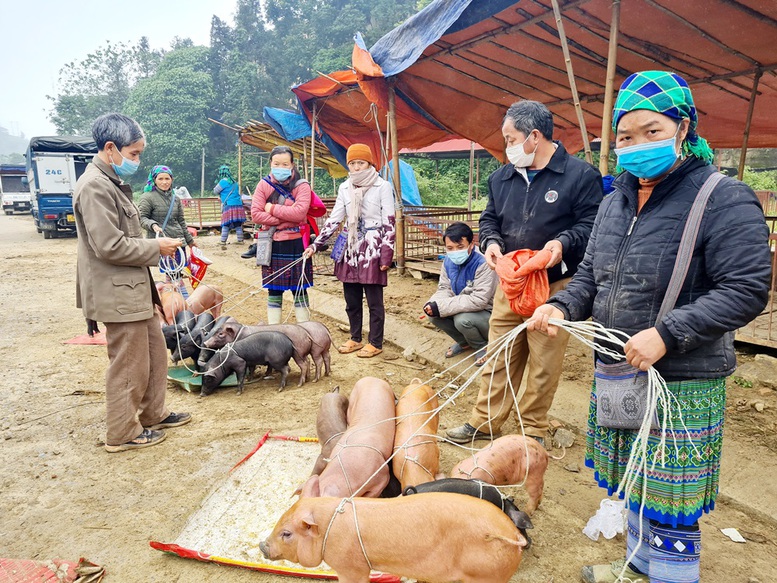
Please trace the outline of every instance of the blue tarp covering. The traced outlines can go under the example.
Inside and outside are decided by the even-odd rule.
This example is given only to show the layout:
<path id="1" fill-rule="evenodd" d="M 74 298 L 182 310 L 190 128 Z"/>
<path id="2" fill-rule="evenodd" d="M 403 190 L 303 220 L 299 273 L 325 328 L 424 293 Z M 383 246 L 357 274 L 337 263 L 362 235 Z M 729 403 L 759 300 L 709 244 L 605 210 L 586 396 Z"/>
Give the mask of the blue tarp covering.
<path id="1" fill-rule="evenodd" d="M 303 115 L 299 113 L 281 109 L 269 107 L 263 107 L 263 119 L 282 137 L 288 141 L 292 141 L 311 136 L 312 128 L 307 118 Z M 317 133 L 317 140 L 324 144 L 332 154 L 343 167 L 347 167 L 346 156 L 346 149 L 335 142 L 325 133 Z"/>
<path id="2" fill-rule="evenodd" d="M 462 30 L 516 3 L 516 0 L 434 0 L 432 3 L 378 40 L 369 50 L 373 59 L 382 69 L 385 77 L 396 75 L 413 65 L 427 47 L 446 34 Z M 357 35 L 356 43 L 364 48 L 364 41 Z"/>
<path id="3" fill-rule="evenodd" d="M 402 193 L 402 198 L 403 204 L 408 205 L 419 206 L 422 204 L 420 194 L 412 165 L 400 160 L 400 178 Z M 390 177 L 393 170 L 393 162 L 390 161 L 388 167 Z"/>

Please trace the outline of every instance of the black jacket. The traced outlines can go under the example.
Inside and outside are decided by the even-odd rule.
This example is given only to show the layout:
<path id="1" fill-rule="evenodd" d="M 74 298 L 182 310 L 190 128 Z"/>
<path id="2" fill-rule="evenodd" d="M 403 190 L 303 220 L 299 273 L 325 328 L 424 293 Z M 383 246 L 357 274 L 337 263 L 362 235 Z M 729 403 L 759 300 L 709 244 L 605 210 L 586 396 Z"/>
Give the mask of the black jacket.
<path id="1" fill-rule="evenodd" d="M 766 305 L 771 277 L 771 258 L 768 242 L 769 233 L 760 204 L 750 187 L 730 178 L 724 178 L 713 191 L 705 210 L 689 270 L 675 307 L 656 326 L 656 319 L 671 276 L 686 219 L 698 191 L 715 168 L 695 158 L 690 158 L 657 185 L 641 211 L 637 214 L 638 179 L 628 173 L 621 174 L 614 183 L 615 190 L 601 205 L 584 259 L 566 290 L 558 293 L 549 302 L 563 310 L 570 321 L 585 320 L 591 315 L 595 321 L 632 335 L 655 325 L 667 347 L 667 354 L 654 365 L 666 380 L 724 377 L 732 373 L 736 366 L 732 332 L 755 318 Z"/>
<path id="2" fill-rule="evenodd" d="M 549 270 L 549 281 L 553 282 L 573 275 L 583 257 L 594 220 L 603 195 L 601 176 L 597 170 L 582 160 L 569 155 L 561 144 L 557 142 L 558 146 L 546 167 L 537 174 L 529 185 L 511 164 L 500 167 L 488 179 L 489 199 L 479 221 L 479 238 L 481 251 L 485 251 L 489 244 L 498 243 L 503 253 L 521 249 L 541 250 L 549 240 L 557 239 L 562 242 L 563 252 L 562 260 L 568 270 L 563 275 L 560 263 Z"/>

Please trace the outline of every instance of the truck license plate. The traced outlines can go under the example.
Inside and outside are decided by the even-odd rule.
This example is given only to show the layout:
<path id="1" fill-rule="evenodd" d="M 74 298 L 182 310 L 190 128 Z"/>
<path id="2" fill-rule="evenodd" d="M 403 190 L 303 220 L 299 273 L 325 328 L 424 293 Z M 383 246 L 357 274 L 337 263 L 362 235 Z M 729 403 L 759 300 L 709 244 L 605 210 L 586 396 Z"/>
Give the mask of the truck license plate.
<path id="1" fill-rule="evenodd" d="M 74 215 L 72 214 L 67 214 L 66 217 L 67 221 L 71 223 L 75 222 L 74 219 Z"/>

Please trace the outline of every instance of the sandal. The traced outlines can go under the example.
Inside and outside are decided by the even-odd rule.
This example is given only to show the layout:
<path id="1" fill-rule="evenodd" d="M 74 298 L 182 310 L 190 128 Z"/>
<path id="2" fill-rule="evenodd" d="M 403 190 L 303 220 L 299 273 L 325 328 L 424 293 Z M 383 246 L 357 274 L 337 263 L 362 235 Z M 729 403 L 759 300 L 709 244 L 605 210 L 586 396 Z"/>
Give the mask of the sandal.
<path id="1" fill-rule="evenodd" d="M 485 348 L 478 350 L 478 352 L 474 355 L 478 357 L 474 364 L 478 367 L 482 366 L 486 363 L 487 359 L 487 352 Z"/>
<path id="2" fill-rule="evenodd" d="M 583 583 L 648 583 L 648 576 L 638 573 L 627 567 L 622 578 L 620 576 L 625 560 L 619 559 L 610 564 L 586 566 L 582 568 L 581 575 Z"/>
<path id="3" fill-rule="evenodd" d="M 445 354 L 445 358 L 451 358 L 460 354 L 470 349 L 470 345 L 465 344 L 456 343 L 447 350 Z"/>
<path id="4" fill-rule="evenodd" d="M 110 453 L 115 453 L 135 449 L 140 449 L 152 446 L 162 442 L 166 436 L 165 432 L 148 429 L 144 429 L 142 433 L 132 440 L 123 444 L 117 445 L 110 445 L 106 443 L 105 446 L 106 451 Z"/>
<path id="5" fill-rule="evenodd" d="M 357 342 L 349 339 L 348 341 L 344 343 L 338 348 L 338 352 L 342 354 L 346 354 L 354 352 L 363 348 L 364 345 L 360 342 Z"/>
<path id="6" fill-rule="evenodd" d="M 357 353 L 357 357 L 364 358 L 370 358 L 378 355 L 383 352 L 382 348 L 377 348 L 368 343 Z"/>

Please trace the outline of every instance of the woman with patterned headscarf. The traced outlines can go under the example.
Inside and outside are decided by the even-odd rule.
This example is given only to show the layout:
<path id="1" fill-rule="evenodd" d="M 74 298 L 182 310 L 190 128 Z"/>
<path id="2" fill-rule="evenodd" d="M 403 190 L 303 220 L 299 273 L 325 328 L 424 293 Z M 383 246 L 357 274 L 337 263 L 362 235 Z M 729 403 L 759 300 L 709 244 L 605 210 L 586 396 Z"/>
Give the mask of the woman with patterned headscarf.
<path id="1" fill-rule="evenodd" d="M 227 240 L 231 229 L 235 229 L 238 244 L 242 244 L 243 240 L 243 230 L 242 226 L 246 219 L 246 215 L 238 185 L 232 176 L 228 165 L 221 165 L 218 171 L 218 182 L 212 191 L 220 198 L 222 206 L 221 228 L 221 241 L 222 249 L 226 249 Z"/>
<path id="2" fill-rule="evenodd" d="M 697 132 L 698 116 L 688 84 L 679 76 L 665 71 L 645 71 L 628 76 L 620 88 L 613 115 L 618 166 L 624 170 L 615 180 L 613 192 L 600 207 L 584 259 L 568 287 L 537 309 L 528 327 L 554 335 L 558 327 L 548 325 L 549 318 L 579 321 L 592 317 L 594 321 L 631 335 L 624 349 L 626 363 L 643 372 L 653 365 L 665 380 L 673 402 L 670 432 L 661 422 L 650 430 L 647 440 L 648 471 L 637 468 L 637 477 L 629 496 L 626 558 L 612 564 L 583 567 L 582 581 L 601 583 L 617 581 L 679 583 L 699 582 L 700 516 L 713 510 L 718 492 L 727 378 L 737 366 L 732 333 L 760 314 L 768 299 L 771 267 L 767 225 L 757 198 L 748 186 L 731 178 L 719 176 L 712 164 L 712 150 Z M 592 392 L 586 443 L 586 465 L 594 469 L 597 482 L 611 495 L 621 482 L 632 453 L 637 430 L 612 428 L 598 409 L 596 380 Z M 668 312 L 660 310 L 672 275 L 684 227 L 697 194 L 709 178 L 720 178 L 707 201 L 678 298 Z M 615 360 L 597 352 L 597 369 Z M 663 404 L 658 402 L 658 420 L 663 418 Z M 666 448 L 660 449 L 662 433 L 666 438 Z"/>

